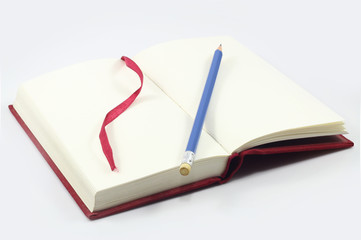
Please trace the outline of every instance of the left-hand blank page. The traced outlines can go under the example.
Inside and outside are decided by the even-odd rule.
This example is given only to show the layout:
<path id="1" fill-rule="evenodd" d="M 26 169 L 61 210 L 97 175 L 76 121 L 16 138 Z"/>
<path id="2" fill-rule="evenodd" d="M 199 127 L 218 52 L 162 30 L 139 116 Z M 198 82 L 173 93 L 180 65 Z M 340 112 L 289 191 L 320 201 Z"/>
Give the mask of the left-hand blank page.
<path id="1" fill-rule="evenodd" d="M 77 64 L 51 73 L 46 74 L 25 83 L 20 88 L 13 106 L 90 210 L 94 210 L 94 197 L 97 192 L 149 176 L 179 166 L 180 162 L 192 124 L 192 119 L 145 76 L 143 89 L 133 104 L 121 115 L 106 128 L 114 154 L 116 164 L 120 172 L 116 173 L 112 172 L 102 151 L 98 135 L 105 116 L 108 112 L 127 98 L 140 84 L 138 76 L 119 59 L 104 59 Z M 197 155 L 201 158 L 228 154 L 208 134 L 204 134 L 200 141 Z"/>

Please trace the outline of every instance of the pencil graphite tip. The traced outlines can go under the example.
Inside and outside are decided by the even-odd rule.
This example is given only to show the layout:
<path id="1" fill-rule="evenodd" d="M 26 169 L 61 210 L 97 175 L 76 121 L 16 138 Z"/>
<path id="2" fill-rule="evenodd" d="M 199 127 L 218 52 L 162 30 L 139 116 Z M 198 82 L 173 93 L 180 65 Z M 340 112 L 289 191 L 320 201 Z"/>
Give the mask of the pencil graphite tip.
<path id="1" fill-rule="evenodd" d="M 217 49 L 221 51 L 222 51 L 222 45 L 221 43 Z"/>

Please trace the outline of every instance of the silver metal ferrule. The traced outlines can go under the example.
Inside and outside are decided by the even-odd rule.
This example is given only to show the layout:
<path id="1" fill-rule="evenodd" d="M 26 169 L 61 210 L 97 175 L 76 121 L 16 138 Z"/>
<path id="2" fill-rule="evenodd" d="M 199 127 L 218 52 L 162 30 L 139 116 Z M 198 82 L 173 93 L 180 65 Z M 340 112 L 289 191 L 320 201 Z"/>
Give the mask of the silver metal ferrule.
<path id="1" fill-rule="evenodd" d="M 191 167 L 195 159 L 195 153 L 194 153 L 191 151 L 186 151 L 184 154 L 184 156 L 182 162 L 182 163 L 186 163 L 190 165 Z"/>

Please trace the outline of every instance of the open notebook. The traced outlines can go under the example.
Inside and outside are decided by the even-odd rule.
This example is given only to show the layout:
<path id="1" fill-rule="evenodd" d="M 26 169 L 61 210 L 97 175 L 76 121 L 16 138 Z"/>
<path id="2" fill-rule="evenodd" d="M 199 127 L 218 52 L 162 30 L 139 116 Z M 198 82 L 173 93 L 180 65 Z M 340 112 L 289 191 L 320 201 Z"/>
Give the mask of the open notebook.
<path id="1" fill-rule="evenodd" d="M 138 76 L 119 59 L 102 59 L 77 64 L 40 76 L 21 85 L 11 110 L 25 129 L 86 214 L 92 219 L 213 183 L 215 178 L 228 175 L 232 158 L 238 158 L 249 149 L 263 144 L 285 140 L 345 134 L 343 119 L 271 66 L 231 37 L 213 37 L 168 42 L 147 49 L 132 58 L 144 72 L 144 86 L 139 96 L 129 108 L 106 128 L 119 172 L 112 172 L 102 151 L 98 135 L 106 113 L 124 100 L 139 87 Z M 197 150 L 195 163 L 189 176 L 184 177 L 179 174 L 179 167 L 188 139 L 212 58 L 214 49 L 221 43 L 223 47 L 223 58 Z M 352 146 L 351 142 L 342 137 L 341 141 L 327 147 L 309 148 L 311 150 Z M 149 201 L 143 200 L 160 193 L 164 195 Z M 132 206 L 123 208 L 116 206 Z M 194 186 L 189 188 L 180 186 Z"/>

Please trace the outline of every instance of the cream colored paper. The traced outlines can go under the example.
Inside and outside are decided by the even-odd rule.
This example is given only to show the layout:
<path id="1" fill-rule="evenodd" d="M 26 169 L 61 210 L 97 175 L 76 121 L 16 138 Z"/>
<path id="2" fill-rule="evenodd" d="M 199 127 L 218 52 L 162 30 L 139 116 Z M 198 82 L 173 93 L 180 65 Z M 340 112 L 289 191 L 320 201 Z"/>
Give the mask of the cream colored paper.
<path id="1" fill-rule="evenodd" d="M 141 191 L 137 188 L 130 189 L 126 188 L 127 195 L 119 196 L 123 201 L 132 200 L 159 191 L 166 190 L 171 186 L 175 187 L 211 176 L 219 175 L 223 169 L 228 154 L 207 133 L 203 132 L 197 152 L 197 159 L 205 159 L 216 156 L 222 156 L 217 166 L 204 171 L 197 171 L 198 164 L 194 166 L 192 177 L 179 179 L 177 170 L 182 158 L 193 122 L 191 118 L 146 77 L 144 79 L 144 86 L 139 96 L 131 106 L 111 124 L 107 128 L 110 142 L 114 152 L 115 162 L 120 171 L 119 173 L 112 172 L 102 151 L 98 135 L 106 113 L 124 100 L 139 87 L 140 83 L 138 76 L 118 59 L 105 59 L 78 64 L 39 77 L 22 85 L 17 96 L 14 106 L 31 130 L 78 193 L 83 198 L 90 209 L 96 209 L 95 195 L 99 192 L 133 182 L 163 172 L 170 172 L 176 173 L 171 182 L 169 179 Z M 109 208 L 109 194 L 97 203 Z M 122 191 L 119 190 L 111 195 L 116 195 Z"/>
<path id="2" fill-rule="evenodd" d="M 259 57 L 231 37 L 213 37 L 166 42 L 145 50 L 135 57 L 136 61 L 153 81 L 170 97 L 182 107 L 194 119 L 214 52 L 221 42 L 223 49 L 223 57 L 204 125 L 204 129 L 212 136 L 229 152 L 250 147 L 266 142 L 318 135 L 331 135 L 343 132 L 343 119 Z M 270 135 L 267 141 L 262 141 L 264 137 Z M 316 130 L 317 134 L 309 134 Z M 261 140 L 252 143 L 254 139 Z"/>

